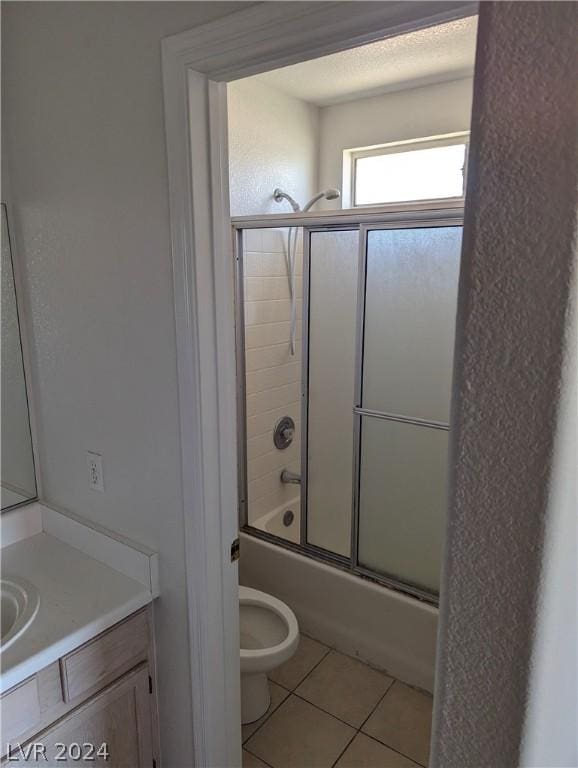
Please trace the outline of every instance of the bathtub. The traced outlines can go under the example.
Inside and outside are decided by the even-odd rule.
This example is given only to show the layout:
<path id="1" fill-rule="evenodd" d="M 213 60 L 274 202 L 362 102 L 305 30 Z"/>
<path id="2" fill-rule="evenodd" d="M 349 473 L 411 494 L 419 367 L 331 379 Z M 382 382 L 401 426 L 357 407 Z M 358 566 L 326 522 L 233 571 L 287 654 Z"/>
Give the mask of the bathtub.
<path id="1" fill-rule="evenodd" d="M 252 523 L 252 527 L 285 539 L 294 543 L 299 543 L 300 539 L 300 497 L 296 496 L 295 498 L 258 518 Z M 283 516 L 287 510 L 293 511 L 294 515 L 292 523 L 288 526 L 283 523 Z"/>
<path id="2" fill-rule="evenodd" d="M 304 633 L 344 653 L 358 658 L 414 686 L 433 693 L 438 616 L 437 608 L 372 582 L 242 532 L 241 534 L 240 583 L 270 593 L 287 603 L 295 612 Z M 274 525 L 280 521 L 270 521 Z"/>

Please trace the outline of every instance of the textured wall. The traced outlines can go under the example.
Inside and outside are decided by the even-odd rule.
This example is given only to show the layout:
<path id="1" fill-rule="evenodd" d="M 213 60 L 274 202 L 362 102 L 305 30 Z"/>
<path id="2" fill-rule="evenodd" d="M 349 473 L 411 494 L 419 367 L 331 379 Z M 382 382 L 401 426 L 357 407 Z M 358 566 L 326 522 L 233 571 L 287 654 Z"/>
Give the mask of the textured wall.
<path id="1" fill-rule="evenodd" d="M 12 182 L 11 204 L 32 314 L 33 383 L 39 428 L 40 471 L 46 500 L 150 546 L 160 553 L 161 598 L 156 604 L 160 704 L 164 765 L 190 767 L 192 742 L 188 656 L 175 335 L 160 50 L 161 38 L 239 9 L 244 4 L 190 2 L 17 2 L 2 4 L 2 131 Z M 88 448 L 103 453 L 105 494 L 89 490 L 85 454 Z"/>
<path id="2" fill-rule="evenodd" d="M 229 125 L 230 201 L 232 215 L 290 212 L 291 208 L 287 202 L 280 205 L 273 200 L 272 194 L 276 187 L 282 187 L 302 205 L 311 197 L 316 189 L 318 170 L 318 149 L 319 111 L 317 107 L 288 95 L 253 78 L 249 78 L 230 83 L 227 88 Z"/>
<path id="3" fill-rule="evenodd" d="M 457 340 L 451 497 L 443 591 L 432 763 L 437 768 L 510 768 L 518 764 L 527 701 L 533 636 L 544 611 L 537 601 L 544 558 L 544 538 L 549 511 L 549 490 L 563 347 L 576 235 L 578 108 L 576 82 L 578 5 L 571 3 L 486 3 L 481 4 L 472 125 L 472 137 Z"/>

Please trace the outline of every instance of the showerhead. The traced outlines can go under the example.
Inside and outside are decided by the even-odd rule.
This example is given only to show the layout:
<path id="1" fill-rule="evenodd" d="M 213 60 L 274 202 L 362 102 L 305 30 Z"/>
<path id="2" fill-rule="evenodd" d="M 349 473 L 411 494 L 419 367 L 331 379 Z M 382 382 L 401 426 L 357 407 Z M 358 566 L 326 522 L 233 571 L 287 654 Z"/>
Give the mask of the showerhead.
<path id="1" fill-rule="evenodd" d="M 325 190 L 318 193 L 312 198 L 308 202 L 303 208 L 303 212 L 307 211 L 318 201 L 323 198 L 330 200 L 334 200 L 340 198 L 340 190 L 333 188 L 329 188 Z"/>
<path id="2" fill-rule="evenodd" d="M 332 187 L 318 193 L 308 201 L 306 205 L 301 209 L 298 203 L 290 195 L 280 188 L 276 188 L 273 193 L 273 197 L 276 202 L 280 203 L 284 200 L 287 200 L 295 213 L 300 211 L 307 212 L 318 201 L 323 198 L 330 200 L 334 200 L 340 198 L 340 190 Z"/>

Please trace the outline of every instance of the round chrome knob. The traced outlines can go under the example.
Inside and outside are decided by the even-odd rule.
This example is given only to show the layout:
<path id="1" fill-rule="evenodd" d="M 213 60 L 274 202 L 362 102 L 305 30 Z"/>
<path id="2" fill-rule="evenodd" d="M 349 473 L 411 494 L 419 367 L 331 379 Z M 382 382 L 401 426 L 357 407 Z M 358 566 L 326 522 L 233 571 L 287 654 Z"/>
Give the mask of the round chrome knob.
<path id="1" fill-rule="evenodd" d="M 276 424 L 274 429 L 273 438 L 274 444 L 277 449 L 283 450 L 290 446 L 295 436 L 295 424 L 292 418 L 288 416 L 284 416 Z"/>

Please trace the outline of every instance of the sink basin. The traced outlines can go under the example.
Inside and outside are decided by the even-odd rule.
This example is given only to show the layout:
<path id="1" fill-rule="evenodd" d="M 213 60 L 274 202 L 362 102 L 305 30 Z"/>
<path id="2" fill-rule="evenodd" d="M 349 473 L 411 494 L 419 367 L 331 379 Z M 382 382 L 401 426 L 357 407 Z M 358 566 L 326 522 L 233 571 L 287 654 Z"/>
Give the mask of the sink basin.
<path id="1" fill-rule="evenodd" d="M 35 617 L 39 607 L 40 600 L 38 590 L 30 583 L 18 577 L 7 576 L 0 578 L 1 600 L 1 612 L 0 627 L 1 631 L 0 644 L 0 650 L 4 650 L 14 642 L 29 626 Z"/>

